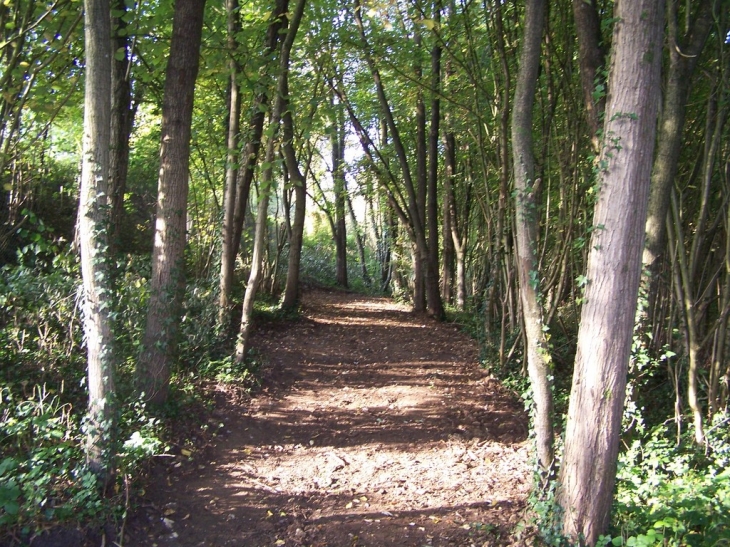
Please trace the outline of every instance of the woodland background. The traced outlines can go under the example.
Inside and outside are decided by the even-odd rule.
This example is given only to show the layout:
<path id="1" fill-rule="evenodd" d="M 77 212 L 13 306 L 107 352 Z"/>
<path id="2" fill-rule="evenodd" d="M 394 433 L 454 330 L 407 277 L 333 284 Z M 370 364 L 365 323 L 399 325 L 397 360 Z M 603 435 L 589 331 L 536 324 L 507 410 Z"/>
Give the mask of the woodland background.
<path id="1" fill-rule="evenodd" d="M 482 344 L 484 365 L 536 408 L 537 460 L 534 511 L 547 544 L 565 542 L 554 494 L 585 294 L 591 284 L 586 268 L 598 225 L 593 222 L 608 151 L 622 147 L 604 136 L 605 110 L 611 95 L 609 57 L 614 53 L 617 3 L 607 0 L 475 2 L 468 0 L 342 2 L 329 0 L 210 2 L 87 2 L 86 14 L 79 0 L 7 0 L 0 5 L 0 171 L 3 188 L 0 234 L 0 396 L 0 527 L 19 538 L 58 523 L 121 519 L 127 508 L 123 495 L 148 457 L 162 452 L 175 420 L 200 401 L 204 381 L 251 382 L 258 362 L 247 350 L 249 330 L 259 316 L 295 313 L 302 284 L 324 284 L 393 296 L 411 302 L 415 312 L 461 321 Z M 729 326 L 730 298 L 730 4 L 727 0 L 667 1 L 661 28 L 661 85 L 646 98 L 659 108 L 656 136 L 646 150 L 652 159 L 641 289 L 628 368 L 628 380 L 617 468 L 607 470 L 618 482 L 607 494 L 612 518 L 588 542 L 632 545 L 719 545 L 730 540 Z M 109 88 L 92 87 L 105 102 L 106 164 L 89 158 L 90 91 L 84 87 L 100 69 Z M 84 256 L 99 284 L 97 308 L 109 330 L 99 341 L 96 386 L 89 352 L 96 341 L 83 327 L 91 292 L 80 289 Z M 526 180 L 521 177 L 514 131 L 526 129 L 534 162 Z M 107 56 L 94 66 L 92 6 L 106 31 Z M 542 333 L 533 357 L 543 359 L 542 386 L 527 374 L 534 325 Z M 517 127 L 523 80 L 536 84 L 525 126 Z M 105 184 L 85 193 L 89 161 Z M 517 247 L 525 232 L 532 257 L 526 267 Z M 530 47 L 535 54 L 534 77 L 521 77 Z M 543 415 L 534 393 L 552 401 Z"/>

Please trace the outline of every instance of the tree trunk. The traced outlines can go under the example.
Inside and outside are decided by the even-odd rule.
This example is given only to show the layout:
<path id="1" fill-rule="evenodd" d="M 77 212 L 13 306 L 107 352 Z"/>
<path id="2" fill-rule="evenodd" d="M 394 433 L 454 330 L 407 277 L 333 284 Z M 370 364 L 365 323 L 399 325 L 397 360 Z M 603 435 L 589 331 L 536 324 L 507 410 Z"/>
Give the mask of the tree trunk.
<path id="1" fill-rule="evenodd" d="M 644 280 L 650 308 L 647 314 L 650 318 L 658 287 L 659 271 L 666 248 L 666 222 L 670 204 L 671 189 L 676 177 L 684 126 L 687 100 L 692 78 L 713 21 L 713 7 L 717 0 L 702 0 L 697 15 L 692 23 L 690 32 L 681 41 L 678 34 L 677 0 L 670 0 L 668 4 L 669 52 L 669 65 L 664 94 L 658 139 L 656 157 L 654 161 L 646 225 L 646 241 L 642 262 L 647 275 Z"/>
<path id="2" fill-rule="evenodd" d="M 582 311 L 565 437 L 565 446 L 558 490 L 558 500 L 563 509 L 563 531 L 574 541 L 593 545 L 608 526 L 613 496 L 627 373 L 636 308 L 658 106 L 664 5 L 662 0 L 619 0 L 615 7 L 615 22 L 603 145 L 597 182 L 598 200 L 595 207 L 584 303 Z"/>
<path id="3" fill-rule="evenodd" d="M 363 281 L 367 285 L 371 285 L 372 281 L 368 272 L 366 258 L 365 244 L 363 238 L 363 236 L 358 226 L 358 222 L 354 210 L 351 198 L 350 198 L 349 193 L 346 194 L 347 208 L 355 236 L 357 246 Z"/>
<path id="4" fill-rule="evenodd" d="M 122 236 L 121 232 L 124 215 L 124 196 L 126 189 L 130 150 L 129 144 L 136 108 L 132 106 L 131 86 L 129 70 L 130 66 L 128 37 L 126 31 L 126 24 L 121 15 L 111 18 L 115 33 L 113 39 L 112 82 L 109 178 L 109 185 L 111 213 L 110 253 L 114 256 L 119 250 Z M 124 14 L 127 9 L 124 0 L 115 0 L 114 9 Z M 117 58 L 121 52 L 121 59 Z"/>
<path id="5" fill-rule="evenodd" d="M 408 156 L 387 98 L 380 73 L 369 50 L 369 46 L 362 19 L 360 0 L 354 0 L 354 17 L 364 49 L 364 55 L 373 79 L 385 122 L 390 133 L 392 142 L 401 170 L 401 174 L 407 194 L 409 227 L 411 228 L 413 239 L 417 249 L 416 265 L 420 263 L 425 266 L 424 279 L 426 284 L 431 283 L 435 284 L 435 291 L 426 291 L 430 294 L 434 294 L 433 310 L 442 310 L 438 282 L 438 271 L 430 272 L 428 257 L 428 245 L 425 226 L 420 211 L 424 210 L 419 205 L 422 199 L 416 188 L 408 160 Z M 416 304 L 413 308 L 417 310 Z"/>
<path id="6" fill-rule="evenodd" d="M 241 94 L 238 79 L 239 66 L 234 57 L 236 48 L 236 35 L 240 26 L 238 22 L 237 0 L 226 0 L 228 45 L 229 54 L 231 58 L 229 62 L 230 77 L 229 82 L 229 108 L 227 142 L 227 161 L 225 175 L 224 213 L 222 233 L 222 262 L 226 265 L 221 267 L 219 279 L 219 295 L 218 324 L 220 328 L 225 328 L 228 324 L 231 305 L 230 298 L 233 282 L 234 269 L 230 267 L 235 261 L 236 249 L 233 248 L 233 221 L 236 203 L 236 183 L 239 171 L 238 167 L 239 157 L 237 152 L 240 127 Z"/>
<path id="7" fill-rule="evenodd" d="M 539 288 L 540 275 L 536 255 L 538 217 L 535 196 L 539 191 L 540 181 L 535 179 L 535 172 L 532 133 L 532 115 L 540 58 L 540 47 L 543 29 L 545 2 L 541 0 L 530 0 L 526 5 L 523 42 L 515 92 L 512 126 L 513 156 L 516 198 L 516 251 L 526 344 L 527 364 L 533 393 L 534 407 L 534 417 L 538 462 L 542 479 L 546 480 L 552 473 L 554 455 L 553 448 L 553 419 L 551 381 L 551 360 L 544 328 Z"/>
<path id="8" fill-rule="evenodd" d="M 429 134 L 428 151 L 429 161 L 427 201 L 428 251 L 428 259 L 427 273 L 430 277 L 426 286 L 428 311 L 431 316 L 440 320 L 445 316 L 444 312 L 440 289 L 439 277 L 439 233 L 438 210 L 438 163 L 439 151 L 438 147 L 440 128 L 441 61 L 442 51 L 440 45 L 439 38 L 437 38 L 432 49 L 431 57 L 432 65 L 432 78 L 431 121 Z M 440 0 L 435 0 L 434 5 L 434 21 L 438 27 L 440 24 Z"/>
<path id="9" fill-rule="evenodd" d="M 184 282 L 188 184 L 191 129 L 195 84 L 198 71 L 205 0 L 176 0 L 170 51 L 166 73 L 161 128 L 160 175 L 158 181 L 158 195 L 150 287 L 150 298 L 142 352 L 138 364 L 139 386 L 146 399 L 155 404 L 162 404 L 167 398 L 171 364 L 176 356 Z"/>
<path id="10" fill-rule="evenodd" d="M 454 205 L 453 186 L 455 182 L 456 159 L 455 150 L 455 135 L 448 130 L 443 140 L 445 152 L 444 157 L 445 168 L 442 213 L 442 231 L 443 249 L 441 283 L 442 298 L 445 303 L 452 303 L 455 256 L 454 244 L 451 233 L 454 220 Z"/>
<path id="11" fill-rule="evenodd" d="M 226 252 L 221 255 L 221 279 L 232 280 L 234 274 L 236 257 L 240 246 L 245 216 L 251 185 L 258 160 L 267 108 L 269 103 L 269 96 L 267 92 L 262 92 L 255 98 L 251 107 L 251 116 L 245 130 L 246 141 L 239 156 L 239 162 L 242 166 L 237 173 L 232 222 L 230 226 L 231 233 L 223 238 L 224 243 L 230 237 L 229 243 L 223 248 Z M 265 56 L 272 57 L 277 49 L 281 35 L 280 31 L 283 24 L 283 14 L 287 12 L 289 0 L 277 0 L 271 15 L 271 22 L 267 31 Z M 222 283 L 219 298 L 219 305 L 225 302 L 230 303 L 230 295 L 231 285 Z M 221 309 L 218 315 L 227 315 L 226 309 Z"/>
<path id="12" fill-rule="evenodd" d="M 428 188 L 426 121 L 426 112 L 422 89 L 418 85 L 417 89 L 415 121 L 416 125 L 416 208 L 420 225 L 426 230 L 426 207 Z M 414 256 L 414 271 L 413 308 L 416 313 L 422 313 L 426 311 L 427 296 L 425 279 L 428 257 L 421 254 L 417 241 Z M 424 76 L 420 60 L 417 60 L 414 67 L 415 78 L 419 83 Z M 422 42 L 420 32 L 416 29 L 415 38 L 415 49 L 419 51 Z"/>
<path id="13" fill-rule="evenodd" d="M 86 67 L 82 169 L 78 221 L 83 289 L 83 321 L 87 352 L 89 407 L 88 411 L 87 458 L 88 465 L 105 482 L 112 471 L 110 466 L 113 446 L 114 388 L 114 356 L 111 314 L 111 291 L 110 274 L 106 255 L 109 229 L 108 186 L 111 105 L 111 39 L 110 8 L 108 0 L 85 0 L 85 49 Z"/>
<path id="14" fill-rule="evenodd" d="M 342 106 L 338 103 L 333 103 L 334 120 L 331 137 L 332 155 L 332 173 L 334 189 L 335 221 L 334 237 L 336 250 L 336 282 L 340 287 L 348 288 L 347 255 L 346 210 L 346 197 L 347 191 L 344 159 L 345 135 L 344 118 L 342 114 Z"/>
<path id="15" fill-rule="evenodd" d="M 273 129 L 268 138 L 265 160 L 266 167 L 263 172 L 260 186 L 255 235 L 251 269 L 243 302 L 241 324 L 235 354 L 236 363 L 243 363 L 249 348 L 249 340 L 252 324 L 253 305 L 261 277 L 266 241 L 266 226 L 268 214 L 268 205 L 273 183 L 273 168 L 278 128 L 285 105 L 288 88 L 288 73 L 291 50 L 302 18 L 306 0 L 298 0 L 293 14 L 281 49 L 279 78 L 270 122 Z"/>
<path id="16" fill-rule="evenodd" d="M 281 307 L 285 310 L 295 309 L 299 300 L 299 280 L 301 256 L 306 208 L 306 179 L 299 168 L 293 144 L 294 135 L 292 115 L 288 105 L 288 82 L 284 94 L 287 105 L 284 109 L 283 120 L 283 145 L 284 157 L 294 191 L 295 199 L 295 209 L 289 242 L 289 251 L 287 277 L 283 301 Z"/>
<path id="17" fill-rule="evenodd" d="M 601 35 L 600 20 L 598 13 L 597 0 L 573 0 L 573 9 L 579 52 L 580 74 L 588 125 L 595 152 L 599 152 L 599 145 L 598 132 L 600 125 L 601 116 L 605 107 L 605 94 L 597 87 L 600 67 L 604 64 L 605 52 L 601 45 L 602 39 Z"/>

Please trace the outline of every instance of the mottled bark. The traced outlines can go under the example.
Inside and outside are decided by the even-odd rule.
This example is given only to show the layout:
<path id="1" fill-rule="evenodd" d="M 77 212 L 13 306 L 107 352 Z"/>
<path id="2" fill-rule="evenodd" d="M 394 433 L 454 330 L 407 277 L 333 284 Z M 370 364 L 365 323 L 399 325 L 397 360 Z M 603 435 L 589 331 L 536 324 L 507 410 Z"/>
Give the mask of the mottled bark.
<path id="1" fill-rule="evenodd" d="M 139 387 L 147 400 L 155 404 L 161 404 L 167 399 L 171 366 L 176 355 L 185 275 L 184 251 L 186 242 L 187 207 L 191 127 L 195 86 L 199 65 L 199 57 L 205 0 L 176 0 L 170 51 L 166 74 L 162 113 L 160 165 L 149 304 L 142 351 L 138 364 Z"/>
<path id="2" fill-rule="evenodd" d="M 712 14 L 716 0 L 702 0 L 697 13 L 691 24 L 690 31 L 683 37 L 679 37 L 677 7 L 677 0 L 670 0 L 667 5 L 668 17 L 669 64 L 664 89 L 662 110 L 658 131 L 657 150 L 653 166 L 648 211 L 645 230 L 646 239 L 642 262 L 647 275 L 644 281 L 648 290 L 648 300 L 651 307 L 655 303 L 658 286 L 659 272 L 667 245 L 666 222 L 670 204 L 671 189 L 676 177 L 686 113 L 686 105 L 693 75 L 713 21 Z M 647 315 L 652 316 L 651 309 Z"/>
<path id="3" fill-rule="evenodd" d="M 565 445 L 558 489 L 558 500 L 563 509 L 563 530 L 573 541 L 592 546 L 608 527 L 614 489 L 628 366 L 641 268 L 641 259 L 658 109 L 664 5 L 662 0 L 619 0 L 616 5 L 609 87 L 597 184 L 598 200 L 595 207 L 591 242 L 586 275 L 588 281 L 585 291 L 565 436 Z"/>
<path id="4" fill-rule="evenodd" d="M 596 86 L 600 85 L 605 86 L 600 70 L 604 63 L 606 53 L 602 45 L 600 19 L 598 13 L 597 0 L 573 0 L 573 9 L 579 52 L 579 62 L 581 82 L 588 125 L 594 148 L 597 152 L 599 148 L 598 132 L 605 104 L 605 94 Z"/>
<path id="5" fill-rule="evenodd" d="M 302 244 L 303 244 L 304 225 L 306 209 L 306 178 L 300 171 L 293 144 L 294 134 L 291 110 L 287 106 L 284 110 L 283 119 L 283 151 L 286 165 L 294 191 L 295 201 L 295 208 L 289 241 L 289 251 L 287 277 L 281 308 L 287 310 L 295 309 L 299 300 L 299 280 Z M 287 82 L 284 96 L 288 103 L 288 84 Z"/>
<path id="6" fill-rule="evenodd" d="M 512 136 L 516 200 L 515 240 L 518 272 L 523 315 L 528 370 L 533 393 L 534 417 L 538 462 L 542 479 L 548 478 L 552 472 L 554 455 L 553 448 L 553 412 L 551 382 L 551 360 L 545 334 L 539 288 L 540 276 L 536 254 L 538 221 L 535 195 L 539 193 L 540 180 L 535 180 L 535 165 L 532 134 L 533 110 L 540 59 L 540 46 L 542 37 L 545 5 L 544 0 L 529 0 L 526 5 L 524 32 L 515 92 L 511 132 Z"/>
<path id="7" fill-rule="evenodd" d="M 115 0 L 113 8 L 121 14 L 112 18 L 113 40 L 111 83 L 112 81 L 109 175 L 109 190 L 111 213 L 110 253 L 115 254 L 121 246 L 121 232 L 124 215 L 124 196 L 126 189 L 130 150 L 130 140 L 136 108 L 132 103 L 131 85 L 130 80 L 129 41 L 123 16 L 127 9 L 124 0 Z"/>
<path id="8" fill-rule="evenodd" d="M 114 358 L 111 313 L 111 288 L 107 252 L 109 223 L 108 188 L 111 101 L 111 37 L 110 8 L 108 0 L 85 0 L 85 87 L 82 168 L 78 221 L 83 289 L 83 323 L 87 354 L 88 389 L 89 397 L 87 445 L 87 463 L 104 482 L 112 471 L 110 467 L 114 410 Z"/>

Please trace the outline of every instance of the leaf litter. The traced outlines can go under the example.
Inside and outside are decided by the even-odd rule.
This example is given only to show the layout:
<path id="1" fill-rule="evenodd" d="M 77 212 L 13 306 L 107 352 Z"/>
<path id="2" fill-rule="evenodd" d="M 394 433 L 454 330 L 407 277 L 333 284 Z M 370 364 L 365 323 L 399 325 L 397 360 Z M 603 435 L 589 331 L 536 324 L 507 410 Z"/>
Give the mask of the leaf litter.
<path id="1" fill-rule="evenodd" d="M 254 347 L 266 360 L 262 388 L 251 397 L 222 397 L 217 403 L 214 419 L 226 425 L 216 442 L 181 458 L 165 458 L 152 469 L 139 511 L 128 523 L 124 545 L 233 547 L 298 546 L 324 547 L 355 546 L 497 546 L 528 544 L 530 531 L 524 522 L 531 481 L 527 435 L 529 423 L 521 402 L 479 366 L 477 344 L 453 326 L 414 315 L 404 306 L 383 298 L 361 296 L 342 291 L 311 290 L 304 294 L 301 317 L 294 321 L 261 325 L 253 336 Z"/>

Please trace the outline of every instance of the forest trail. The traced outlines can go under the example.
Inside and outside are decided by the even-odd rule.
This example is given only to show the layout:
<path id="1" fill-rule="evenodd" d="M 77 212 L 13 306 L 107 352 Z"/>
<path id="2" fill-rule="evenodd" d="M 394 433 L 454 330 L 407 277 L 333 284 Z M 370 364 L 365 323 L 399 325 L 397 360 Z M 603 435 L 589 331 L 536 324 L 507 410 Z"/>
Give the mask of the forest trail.
<path id="1" fill-rule="evenodd" d="M 264 385 L 251 399 L 227 404 L 215 412 L 227 431 L 212 448 L 188 461 L 187 457 L 163 458 L 142 501 L 140 513 L 127 523 L 125 546 L 267 546 L 470 546 L 525 545 L 519 530 L 531 482 L 527 442 L 527 420 L 522 403 L 477 366 L 478 346 L 454 326 L 416 317 L 406 307 L 384 299 L 316 289 L 304 294 L 302 318 L 290 323 L 263 326 L 255 333 L 254 346 L 266 361 Z"/>

